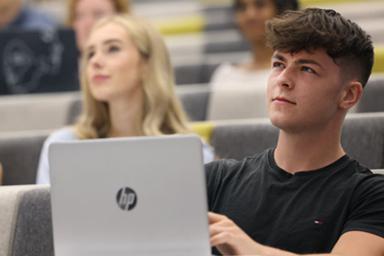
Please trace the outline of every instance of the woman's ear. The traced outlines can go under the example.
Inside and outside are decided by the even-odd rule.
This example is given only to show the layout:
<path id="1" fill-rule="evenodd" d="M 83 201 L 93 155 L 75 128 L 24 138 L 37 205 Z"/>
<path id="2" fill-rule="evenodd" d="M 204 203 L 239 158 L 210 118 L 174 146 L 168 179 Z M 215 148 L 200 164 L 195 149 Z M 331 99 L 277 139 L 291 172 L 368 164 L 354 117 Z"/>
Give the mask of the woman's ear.
<path id="1" fill-rule="evenodd" d="M 345 109 L 349 109 L 356 105 L 358 101 L 359 101 L 361 97 L 363 92 L 363 88 L 362 84 L 358 81 L 354 80 L 354 81 L 349 82 L 343 89 L 340 100 L 339 105 L 340 108 Z"/>

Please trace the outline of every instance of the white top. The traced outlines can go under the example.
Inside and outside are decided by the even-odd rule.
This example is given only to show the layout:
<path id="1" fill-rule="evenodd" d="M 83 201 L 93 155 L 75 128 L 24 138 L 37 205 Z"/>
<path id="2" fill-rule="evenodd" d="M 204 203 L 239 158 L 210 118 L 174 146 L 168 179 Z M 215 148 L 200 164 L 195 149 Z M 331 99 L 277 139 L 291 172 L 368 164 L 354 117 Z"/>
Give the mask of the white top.
<path id="1" fill-rule="evenodd" d="M 41 151 L 39 163 L 37 172 L 37 176 L 36 183 L 39 184 L 50 184 L 50 177 L 49 173 L 50 173 L 49 167 L 48 156 L 48 148 L 50 144 L 54 142 L 67 141 L 79 140 L 72 128 L 66 127 L 68 128 L 63 128 L 52 133 L 45 141 Z M 214 160 L 214 153 L 212 148 L 208 144 L 203 143 L 203 149 L 202 147 L 203 153 L 204 163 L 210 162 Z"/>
<path id="2" fill-rule="evenodd" d="M 212 89 L 208 110 L 208 119 L 211 120 L 234 119 L 255 118 L 262 117 L 267 117 L 268 113 L 266 99 L 266 93 L 268 78 L 271 69 L 256 71 L 251 71 L 243 69 L 228 63 L 224 63 L 219 66 L 214 73 L 210 84 Z"/>

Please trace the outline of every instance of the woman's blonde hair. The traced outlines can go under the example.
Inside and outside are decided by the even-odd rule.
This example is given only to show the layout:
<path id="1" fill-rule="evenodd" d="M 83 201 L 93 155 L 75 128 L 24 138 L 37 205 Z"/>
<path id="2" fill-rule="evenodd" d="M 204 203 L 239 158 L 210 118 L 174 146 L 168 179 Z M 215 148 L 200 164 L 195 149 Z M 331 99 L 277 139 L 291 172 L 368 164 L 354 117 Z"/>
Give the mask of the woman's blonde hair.
<path id="1" fill-rule="evenodd" d="M 79 0 L 67 0 L 67 13 L 66 24 L 67 26 L 72 27 L 75 19 L 76 13 L 76 6 Z M 129 0 L 108 0 L 113 4 L 115 12 L 118 14 L 129 13 L 130 11 L 130 7 Z"/>
<path id="2" fill-rule="evenodd" d="M 118 15 L 104 18 L 97 22 L 90 33 L 107 24 L 112 23 L 120 25 L 127 31 L 130 38 L 139 51 L 141 57 L 145 63 L 142 76 L 143 104 L 143 117 L 137 125 L 143 135 L 158 135 L 180 133 L 186 133 L 189 131 L 187 127 L 187 118 L 175 93 L 175 88 L 173 72 L 168 52 L 164 42 L 159 32 L 154 29 L 149 23 L 140 18 L 126 15 Z M 110 118 L 107 104 L 96 100 L 91 94 L 89 88 L 85 70 L 88 63 L 86 56 L 83 56 L 81 62 L 81 83 L 83 94 L 83 111 L 78 122 L 75 126 L 77 134 L 80 138 L 100 138 L 107 137 L 111 127 Z"/>

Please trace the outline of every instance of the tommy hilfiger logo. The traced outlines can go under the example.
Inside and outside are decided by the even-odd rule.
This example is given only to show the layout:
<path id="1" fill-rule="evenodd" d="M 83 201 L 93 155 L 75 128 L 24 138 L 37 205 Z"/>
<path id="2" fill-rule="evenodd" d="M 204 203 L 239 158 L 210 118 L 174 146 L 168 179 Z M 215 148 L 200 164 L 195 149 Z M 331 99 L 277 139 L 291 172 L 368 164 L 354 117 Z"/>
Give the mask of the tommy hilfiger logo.
<path id="1" fill-rule="evenodd" d="M 116 199 L 118 205 L 120 209 L 127 211 L 134 209 L 137 203 L 137 195 L 134 190 L 128 187 L 123 187 L 117 192 Z"/>

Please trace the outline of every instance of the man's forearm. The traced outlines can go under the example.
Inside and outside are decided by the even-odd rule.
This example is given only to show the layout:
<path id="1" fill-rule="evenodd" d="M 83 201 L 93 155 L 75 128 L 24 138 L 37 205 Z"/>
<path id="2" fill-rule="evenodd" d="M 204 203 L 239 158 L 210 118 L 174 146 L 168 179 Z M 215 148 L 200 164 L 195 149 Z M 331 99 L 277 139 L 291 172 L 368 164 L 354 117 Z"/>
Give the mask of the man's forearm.
<path id="1" fill-rule="evenodd" d="M 261 249 L 261 256 L 342 256 L 344 255 L 336 254 L 297 254 L 282 250 L 271 247 L 265 246 L 263 246 L 259 249 Z"/>

